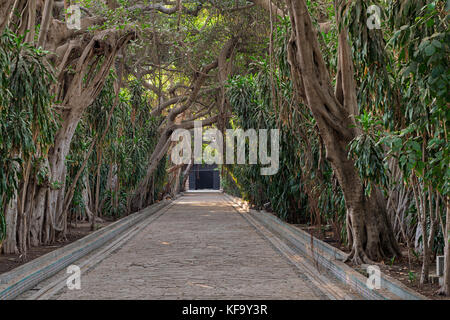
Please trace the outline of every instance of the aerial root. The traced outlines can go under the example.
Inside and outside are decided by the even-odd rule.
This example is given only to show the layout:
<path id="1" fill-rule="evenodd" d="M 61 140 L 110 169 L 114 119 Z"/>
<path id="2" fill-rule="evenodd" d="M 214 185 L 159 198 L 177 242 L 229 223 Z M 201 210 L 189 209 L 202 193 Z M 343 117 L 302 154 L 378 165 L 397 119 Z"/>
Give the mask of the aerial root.
<path id="1" fill-rule="evenodd" d="M 353 246 L 352 250 L 347 256 L 344 260 L 345 263 L 350 262 L 354 264 L 354 265 L 371 264 L 376 264 L 370 259 L 369 259 L 365 252 L 362 250 L 358 250 L 354 247 Z"/>

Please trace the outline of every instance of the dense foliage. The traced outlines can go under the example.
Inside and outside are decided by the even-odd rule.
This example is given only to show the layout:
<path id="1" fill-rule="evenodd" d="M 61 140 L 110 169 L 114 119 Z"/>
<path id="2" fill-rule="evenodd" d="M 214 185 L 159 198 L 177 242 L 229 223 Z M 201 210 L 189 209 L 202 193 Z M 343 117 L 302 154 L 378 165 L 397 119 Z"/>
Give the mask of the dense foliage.
<path id="1" fill-rule="evenodd" d="M 449 110 L 449 54 L 448 11 L 445 1 L 394 1 L 381 8 L 383 22 L 380 29 L 371 31 L 360 26 L 367 24 L 369 3 L 362 1 L 353 1 L 347 9 L 345 22 L 350 31 L 358 90 L 357 94 L 360 113 L 357 117 L 362 133 L 349 144 L 348 155 L 354 159 L 356 168 L 365 186 L 366 196 L 370 195 L 374 186 L 382 187 L 388 200 L 388 210 L 397 239 L 406 244 L 415 253 L 428 250 L 432 256 L 443 253 L 446 211 L 450 178 L 448 132 Z M 275 177 L 260 177 L 257 166 L 230 166 L 224 183 L 225 189 L 242 195 L 258 207 L 271 209 L 281 217 L 293 222 L 323 223 L 334 230 L 336 237 L 346 243 L 345 208 L 342 193 L 325 158 L 325 153 L 313 118 L 307 109 L 293 100 L 291 82 L 285 54 L 289 24 L 282 20 L 274 34 L 274 49 L 266 56 L 257 58 L 247 75 L 234 77 L 230 82 L 228 93 L 234 116 L 232 126 L 244 128 L 280 128 L 283 136 L 280 156 L 281 170 Z M 321 45 L 331 73 L 335 73 L 335 56 L 336 28 L 321 34 Z M 327 11 L 328 19 L 334 19 L 335 11 Z M 318 7 L 309 2 L 310 11 L 314 12 Z"/>
<path id="2" fill-rule="evenodd" d="M 0 173 L 0 239 L 4 239 L 6 229 L 4 211 L 12 198 L 17 197 L 20 181 L 30 179 L 30 175 L 42 177 L 46 175 L 40 168 L 41 157 L 52 143 L 57 126 L 57 119 L 52 106 L 53 98 L 51 94 L 50 87 L 54 81 L 54 77 L 49 66 L 42 60 L 45 53 L 25 42 L 23 36 L 19 36 L 6 29 L 0 38 Z"/>
<path id="3" fill-rule="evenodd" d="M 100 215 L 110 216 L 116 219 L 131 212 L 130 203 L 136 187 L 145 175 L 147 164 L 147 159 L 153 150 L 158 139 L 158 127 L 161 122 L 159 118 L 150 116 L 150 106 L 142 84 L 136 80 L 131 81 L 129 87 L 121 89 L 117 105 L 113 108 L 116 95 L 114 88 L 115 75 L 111 74 L 102 91 L 78 126 L 67 163 L 69 171 L 67 186 L 71 186 L 74 178 L 80 169 L 91 144 L 95 144 L 94 150 L 91 154 L 80 178 L 78 179 L 72 202 L 72 214 L 85 216 L 86 210 L 86 202 L 93 207 L 88 210 L 94 212 L 96 205 Z M 161 193 L 166 177 L 166 162 L 162 160 L 154 177 L 153 201 L 161 197 Z M 102 140 L 96 138 L 102 135 L 112 109 L 113 114 L 110 119 L 110 128 Z M 84 191 L 93 196 L 90 201 L 84 198 Z"/>

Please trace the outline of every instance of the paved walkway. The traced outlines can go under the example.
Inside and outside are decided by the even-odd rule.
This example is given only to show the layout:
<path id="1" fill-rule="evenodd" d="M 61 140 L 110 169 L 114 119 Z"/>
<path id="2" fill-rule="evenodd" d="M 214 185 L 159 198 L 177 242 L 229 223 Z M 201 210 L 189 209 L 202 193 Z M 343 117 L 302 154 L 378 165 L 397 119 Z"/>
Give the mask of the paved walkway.
<path id="1" fill-rule="evenodd" d="M 187 193 L 174 204 L 168 211 L 138 234 L 115 253 L 104 260 L 89 272 L 81 276 L 81 290 L 70 291 L 66 289 L 58 294 L 55 298 L 60 299 L 242 299 L 326 299 L 325 295 L 294 267 L 264 239 L 255 230 L 230 204 L 221 193 Z"/>

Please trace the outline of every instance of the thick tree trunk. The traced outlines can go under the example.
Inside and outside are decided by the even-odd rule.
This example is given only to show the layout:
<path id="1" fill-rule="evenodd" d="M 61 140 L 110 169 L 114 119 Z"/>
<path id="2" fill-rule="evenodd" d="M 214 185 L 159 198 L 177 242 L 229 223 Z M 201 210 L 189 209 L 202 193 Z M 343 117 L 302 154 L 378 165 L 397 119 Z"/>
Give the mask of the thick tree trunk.
<path id="1" fill-rule="evenodd" d="M 47 192 L 38 191 L 40 195 L 47 198 L 47 204 L 45 212 L 46 230 L 42 243 L 48 244 L 55 241 L 56 231 L 60 232 L 62 237 L 65 237 L 66 227 L 66 214 L 64 208 L 67 169 L 65 164 L 65 160 L 69 153 L 70 149 L 70 144 L 81 116 L 76 116 L 72 115 L 63 121 L 62 126 L 57 135 L 54 147 L 50 150 L 49 157 L 49 164 L 51 181 L 49 186 L 42 186 Z M 37 201 L 43 201 L 42 198 Z"/>
<path id="2" fill-rule="evenodd" d="M 288 50 L 291 67 L 296 93 L 306 104 L 310 109 L 316 121 L 326 149 L 326 155 L 337 177 L 343 192 L 351 231 L 352 251 L 348 258 L 358 264 L 367 263 L 400 254 L 390 223 L 387 217 L 385 200 L 381 192 L 375 188 L 370 197 L 365 197 L 364 188 L 352 160 L 348 158 L 348 145 L 359 133 L 354 118 L 358 109 L 357 104 L 351 52 L 348 43 L 346 30 L 344 26 L 339 36 L 339 70 L 335 93 L 332 87 L 331 80 L 320 50 L 316 34 L 304 0 L 287 0 L 293 31 Z"/>
<path id="3" fill-rule="evenodd" d="M 56 235 L 64 238 L 67 228 L 67 212 L 64 208 L 65 200 L 65 184 L 67 171 L 65 160 L 69 153 L 71 142 L 77 126 L 85 110 L 99 94 L 108 75 L 117 53 L 134 35 L 128 31 L 105 30 L 94 34 L 85 34 L 80 37 L 62 45 L 59 43 L 64 41 L 66 34 L 62 25 L 55 23 L 63 29 L 51 29 L 47 37 L 49 41 L 48 45 L 60 54 L 54 62 L 58 67 L 58 76 L 59 83 L 55 88 L 56 98 L 63 102 L 59 107 L 61 111 L 61 126 L 56 135 L 54 144 L 47 154 L 48 164 L 48 180 L 42 185 L 38 185 L 36 180 L 28 187 L 36 196 L 26 214 L 19 215 L 19 228 L 18 232 L 20 243 L 27 245 L 40 243 L 49 244 L 56 240 Z M 72 74 L 67 72 L 69 66 L 74 67 L 76 72 Z M 22 213 L 24 208 L 17 208 Z"/>
<path id="4" fill-rule="evenodd" d="M 13 10 L 13 6 L 16 1 L 14 0 L 0 0 L 0 33 L 1 35 L 8 24 L 10 15 Z"/>

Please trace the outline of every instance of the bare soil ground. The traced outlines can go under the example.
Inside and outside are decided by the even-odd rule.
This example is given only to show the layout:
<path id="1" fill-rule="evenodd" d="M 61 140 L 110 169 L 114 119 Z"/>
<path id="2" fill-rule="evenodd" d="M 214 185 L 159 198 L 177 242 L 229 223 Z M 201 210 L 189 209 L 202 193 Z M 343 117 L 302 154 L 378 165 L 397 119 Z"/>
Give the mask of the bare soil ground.
<path id="1" fill-rule="evenodd" d="M 0 255 L 0 274 L 4 273 L 9 271 L 33 260 L 39 257 L 71 243 L 77 240 L 82 238 L 92 232 L 91 229 L 90 223 L 86 222 L 78 222 L 76 226 L 71 224 L 68 230 L 67 238 L 56 243 L 52 245 L 48 245 L 30 248 L 26 255 L 20 254 L 4 254 Z M 104 221 L 96 223 L 98 229 L 106 226 L 112 222 L 108 221 Z"/>
<path id="2" fill-rule="evenodd" d="M 440 287 L 438 281 L 421 286 L 419 281 L 421 272 L 422 261 L 412 254 L 408 255 L 407 247 L 400 245 L 404 257 L 394 259 L 393 261 L 389 260 L 385 260 L 378 264 L 382 272 L 401 282 L 410 288 L 433 300 L 450 300 L 450 297 L 444 297 L 437 294 Z M 339 242 L 331 231 L 326 231 L 321 228 L 304 225 L 294 225 L 311 234 L 315 237 L 349 254 L 349 250 Z M 435 264 L 430 264 L 430 274 L 435 273 Z M 347 263 L 351 267 L 358 271 L 358 266 Z"/>

